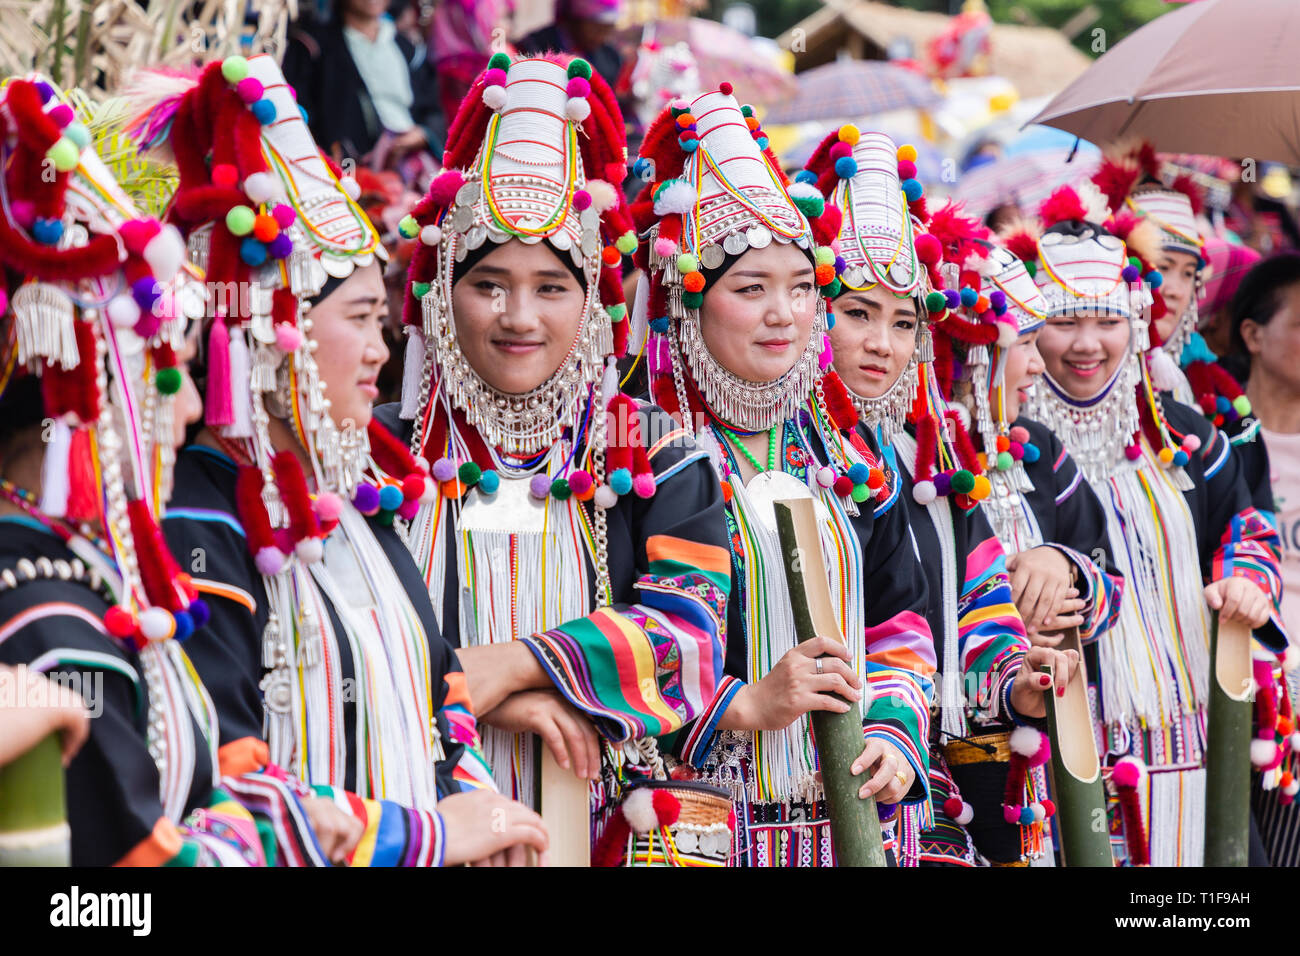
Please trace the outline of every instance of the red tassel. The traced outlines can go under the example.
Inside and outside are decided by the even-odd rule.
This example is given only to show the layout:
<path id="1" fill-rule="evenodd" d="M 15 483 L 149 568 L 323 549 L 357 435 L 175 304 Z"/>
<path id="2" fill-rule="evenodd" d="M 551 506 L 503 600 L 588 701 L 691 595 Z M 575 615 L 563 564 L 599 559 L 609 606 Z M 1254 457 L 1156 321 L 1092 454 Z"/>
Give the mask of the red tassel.
<path id="1" fill-rule="evenodd" d="M 1129 854 L 1130 863 L 1135 866 L 1150 865 L 1149 849 L 1142 818 L 1141 803 L 1136 788 L 1130 787 L 1117 787 L 1123 821 L 1124 832 Z"/>
<path id="2" fill-rule="evenodd" d="M 611 868 L 620 866 L 624 859 L 631 830 L 620 807 L 610 817 L 592 852 L 592 867 Z"/>
<path id="3" fill-rule="evenodd" d="M 272 460 L 272 468 L 280 495 L 289 517 L 289 530 L 295 543 L 318 536 L 320 531 L 318 520 L 313 508 L 305 476 L 300 463 L 294 453 L 286 450 L 276 453 Z"/>
<path id="4" fill-rule="evenodd" d="M 915 480 L 919 481 L 932 480 L 936 456 L 937 438 L 937 425 L 934 418 L 927 414 L 919 419 L 917 426 L 917 466 Z"/>
<path id="5" fill-rule="evenodd" d="M 826 398 L 827 410 L 839 431 L 849 431 L 855 428 L 859 421 L 859 416 L 844 384 L 836 372 L 829 370 L 823 378 L 823 390 Z"/>
<path id="6" fill-rule="evenodd" d="M 1003 800 L 1004 806 L 1021 806 L 1024 801 L 1024 791 L 1028 761 L 1026 757 L 1013 751 L 1010 756 L 1007 779 Z"/>
<path id="7" fill-rule="evenodd" d="M 949 410 L 944 415 L 953 426 L 954 441 L 960 460 L 964 468 L 976 475 L 981 473 L 978 463 L 977 454 L 968 432 L 958 414 L 954 410 Z"/>
<path id="8" fill-rule="evenodd" d="M 234 421 L 232 386 L 230 378 L 229 333 L 223 318 L 218 317 L 210 329 L 208 345 L 206 398 L 205 403 L 205 423 L 210 426 L 231 425 Z"/>
<path id="9" fill-rule="evenodd" d="M 262 496 L 263 486 L 263 475 L 257 467 L 245 465 L 238 469 L 236 484 L 236 507 L 240 522 L 245 532 L 249 552 L 255 557 L 261 550 L 275 546 L 274 535 Z"/>
<path id="10" fill-rule="evenodd" d="M 101 489 L 94 468 L 90 445 L 90 431 L 79 428 L 72 431 L 68 458 L 69 476 L 68 483 L 69 489 L 65 517 L 70 522 L 103 525 Z"/>
<path id="11" fill-rule="evenodd" d="M 817 244 L 828 246 L 838 237 L 843 217 L 842 211 L 837 207 L 829 204 L 824 207 L 823 214 L 811 222 L 814 239 Z"/>
<path id="12" fill-rule="evenodd" d="M 297 298 L 291 289 L 285 288 L 278 288 L 273 291 L 272 298 L 272 321 L 274 325 L 284 324 L 296 327 L 298 315 L 298 303 Z"/>
<path id="13" fill-rule="evenodd" d="M 367 427 L 371 455 L 379 468 L 389 475 L 400 478 L 419 472 L 413 456 L 405 444 L 400 441 L 373 416 Z"/>
<path id="14" fill-rule="evenodd" d="M 142 498 L 127 502 L 127 507 L 132 539 L 142 584 L 150 605 L 176 611 L 185 609 L 172 585 L 171 575 L 163 554 L 164 544 L 159 530 L 146 502 Z"/>

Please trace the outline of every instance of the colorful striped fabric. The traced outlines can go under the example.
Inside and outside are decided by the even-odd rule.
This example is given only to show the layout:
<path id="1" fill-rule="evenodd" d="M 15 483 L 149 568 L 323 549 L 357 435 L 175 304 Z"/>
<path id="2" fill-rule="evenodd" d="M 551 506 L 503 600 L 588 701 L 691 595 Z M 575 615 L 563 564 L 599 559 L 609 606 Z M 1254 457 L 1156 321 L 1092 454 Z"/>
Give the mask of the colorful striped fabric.
<path id="1" fill-rule="evenodd" d="M 455 670 L 443 674 L 443 681 L 447 688 L 441 713 L 446 717 L 451 739 L 463 746 L 463 751 L 452 771 L 453 778 L 462 791 L 481 789 L 497 790 L 487 760 L 483 752 L 477 726 L 477 722 L 469 695 L 467 681 L 463 671 Z"/>
<path id="2" fill-rule="evenodd" d="M 1282 581 L 1280 571 L 1280 539 L 1275 523 L 1255 508 L 1250 507 L 1232 516 L 1223 534 L 1220 546 L 1212 558 L 1212 579 L 1217 580 L 1231 576 L 1247 578 L 1257 584 L 1271 598 L 1270 623 L 1280 634 L 1287 634 L 1281 615 Z"/>
<path id="3" fill-rule="evenodd" d="M 973 675 L 980 675 L 978 697 L 968 702 L 993 719 L 1012 716 L 1001 713 L 1002 685 L 1013 678 L 1029 646 L 1023 622 L 1012 600 L 1002 547 L 995 537 L 990 536 L 973 547 L 966 556 L 966 580 L 958 604 L 958 657 L 963 673 L 968 679 Z"/>
<path id="4" fill-rule="evenodd" d="M 929 739 L 930 701 L 934 695 L 933 677 L 937 668 L 933 640 L 929 625 L 923 616 L 906 609 L 877 625 L 865 627 L 866 669 L 871 701 L 864 714 L 864 734 L 866 738 L 879 738 L 897 747 L 911 763 L 919 781 L 928 781 L 928 755 L 919 744 Z"/>
<path id="5" fill-rule="evenodd" d="M 568 701 L 591 717 L 606 738 L 616 740 L 671 733 L 703 712 L 713 700 L 723 670 L 722 647 L 726 605 L 730 587 L 730 556 L 724 548 L 670 535 L 652 535 L 645 543 L 647 566 L 635 584 L 642 600 L 638 603 L 613 605 L 525 640 Z"/>

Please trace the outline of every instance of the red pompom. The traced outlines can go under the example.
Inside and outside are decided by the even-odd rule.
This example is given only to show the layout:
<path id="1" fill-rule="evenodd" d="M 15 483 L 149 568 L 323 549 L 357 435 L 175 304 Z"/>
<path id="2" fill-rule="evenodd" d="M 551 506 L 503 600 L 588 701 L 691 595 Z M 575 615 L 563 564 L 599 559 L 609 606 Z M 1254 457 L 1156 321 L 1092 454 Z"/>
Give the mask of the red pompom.
<path id="1" fill-rule="evenodd" d="M 840 475 L 835 480 L 832 487 L 835 494 L 841 497 L 847 497 L 852 493 L 853 487 L 853 481 L 846 475 Z"/>
<path id="2" fill-rule="evenodd" d="M 731 83 L 726 81 L 722 81 L 719 86 L 719 92 L 725 95 L 731 95 L 733 91 L 733 87 Z"/>
<path id="3" fill-rule="evenodd" d="M 423 475 L 417 474 L 410 474 L 402 482 L 403 501 L 416 501 L 423 495 L 426 489 L 426 480 Z"/>
<path id="4" fill-rule="evenodd" d="M 128 638 L 135 633 L 137 626 L 135 618 L 129 608 L 119 605 L 115 605 L 107 610 L 104 615 L 105 626 L 109 633 L 120 639 Z"/>

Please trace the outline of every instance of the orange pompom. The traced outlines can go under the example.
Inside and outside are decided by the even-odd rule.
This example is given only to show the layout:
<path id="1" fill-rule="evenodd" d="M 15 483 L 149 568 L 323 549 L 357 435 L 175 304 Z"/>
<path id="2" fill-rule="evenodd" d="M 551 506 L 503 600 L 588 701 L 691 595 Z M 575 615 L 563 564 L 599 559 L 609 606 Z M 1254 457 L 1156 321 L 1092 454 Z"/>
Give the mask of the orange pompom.
<path id="1" fill-rule="evenodd" d="M 999 453 L 1009 451 L 1010 447 L 1010 440 L 1008 436 L 999 435 L 996 440 L 996 448 Z"/>
<path id="2" fill-rule="evenodd" d="M 975 310 L 977 314 L 981 314 L 987 311 L 992 307 L 987 297 L 983 296 L 979 296 L 976 301 Z"/>
<path id="3" fill-rule="evenodd" d="M 705 286 L 705 277 L 700 271 L 694 271 L 686 274 L 683 278 L 683 286 L 686 291 L 691 292 L 702 292 Z"/>
<path id="4" fill-rule="evenodd" d="M 1290 786 L 1294 781 L 1294 776 L 1289 772 L 1283 772 L 1279 781 L 1280 787 L 1284 789 Z"/>
<path id="5" fill-rule="evenodd" d="M 254 237 L 261 242 L 271 242 L 280 234 L 280 227 L 272 215 L 260 214 L 255 217 L 252 232 Z"/>
<path id="6" fill-rule="evenodd" d="M 872 490 L 879 489 L 884 483 L 884 475 L 881 469 L 873 467 L 869 471 L 868 478 L 866 483 L 868 488 Z"/>
<path id="7" fill-rule="evenodd" d="M 823 264 L 817 266 L 815 270 L 815 278 L 816 282 L 819 286 L 823 286 L 827 285 L 835 279 L 835 270 L 833 264 Z"/>
<path id="8" fill-rule="evenodd" d="M 760 125 L 759 120 L 753 116 L 748 116 L 746 120 L 747 127 L 752 131 L 758 129 Z"/>
<path id="9" fill-rule="evenodd" d="M 677 116 L 676 120 L 677 126 L 681 129 L 686 129 L 696 122 L 695 117 L 689 113 L 684 113 Z"/>
<path id="10" fill-rule="evenodd" d="M 729 481 L 722 481 L 721 486 L 724 503 L 729 503 L 734 495 L 734 491 Z"/>
<path id="11" fill-rule="evenodd" d="M 1276 731 L 1284 737 L 1289 737 L 1294 730 L 1294 726 L 1291 719 L 1284 716 L 1279 716 L 1276 726 Z"/>
<path id="12" fill-rule="evenodd" d="M 605 247 L 602 251 L 602 259 L 605 265 L 612 266 L 618 265 L 621 260 L 621 254 L 615 246 L 611 245 Z"/>
<path id="13" fill-rule="evenodd" d="M 977 475 L 974 480 L 974 487 L 970 493 L 969 497 L 976 501 L 981 501 L 987 498 L 991 493 L 991 484 L 988 478 L 983 475 Z"/>
<path id="14" fill-rule="evenodd" d="M 1164 447 L 1158 453 L 1158 458 L 1161 463 L 1168 464 L 1172 462 L 1174 455 L 1173 450 L 1167 447 Z"/>
<path id="15" fill-rule="evenodd" d="M 980 471 L 988 471 L 987 458 L 984 452 L 978 452 L 976 456 Z"/>
<path id="16" fill-rule="evenodd" d="M 453 479 L 442 483 L 440 487 L 441 494 L 446 498 L 451 499 L 460 498 L 464 493 L 464 485 L 457 479 Z"/>

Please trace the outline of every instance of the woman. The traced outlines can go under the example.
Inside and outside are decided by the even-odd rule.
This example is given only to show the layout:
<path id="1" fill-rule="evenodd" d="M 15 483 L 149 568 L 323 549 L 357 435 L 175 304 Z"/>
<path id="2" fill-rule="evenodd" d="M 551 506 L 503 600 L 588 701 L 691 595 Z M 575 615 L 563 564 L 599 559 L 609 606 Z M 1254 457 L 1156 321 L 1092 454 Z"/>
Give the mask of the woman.
<path id="1" fill-rule="evenodd" d="M 392 523 L 394 514 L 424 493 L 425 478 L 416 463 L 369 422 L 376 375 L 387 355 L 380 332 L 386 302 L 377 260 L 378 238 L 310 137 L 273 59 L 264 56 L 213 63 L 182 96 L 148 114 L 148 129 L 166 125 L 182 178 L 171 208 L 214 289 L 252 289 L 243 302 L 216 302 L 204 367 L 208 399 L 196 442 L 181 455 L 166 530 L 176 552 L 190 557 L 194 576 L 211 597 L 212 621 L 191 643 L 195 667 L 209 684 L 227 738 L 264 737 L 272 760 L 311 786 L 329 786 L 439 815 L 456 847 L 456 863 L 506 853 L 509 862 L 522 862 L 524 844 L 542 849 L 545 835 L 535 814 L 494 794 L 461 792 L 492 786 L 478 750 L 473 714 L 454 652 L 441 638 L 426 592 Z M 250 109 L 243 94 L 251 80 L 261 95 Z"/>
<path id="2" fill-rule="evenodd" d="M 1162 396 L 1152 387 L 1144 307 L 1151 301 L 1141 280 L 1159 250 L 1134 216 L 1109 220 L 1121 236 L 1096 223 L 1105 213 L 1103 198 L 1092 189 L 1065 187 L 1043 204 L 1045 230 L 1036 242 L 1036 279 L 1047 303 L 1047 320 L 1037 344 L 1044 360 L 1043 389 L 1034 394 L 1027 414 L 1054 430 L 1097 491 L 1106 511 L 1111 548 L 1126 584 L 1117 624 L 1099 639 L 1100 716 L 1109 753 L 1131 756 L 1151 766 L 1150 778 L 1124 774 L 1123 786 L 1149 786 L 1149 831 L 1129 813 L 1123 823 L 1130 862 L 1196 866 L 1201 862 L 1209 612 L 1250 625 L 1262 643 L 1279 652 L 1287 641 L 1273 610 L 1279 595 L 1275 531 L 1254 508 L 1227 438 L 1194 412 Z"/>
<path id="3" fill-rule="evenodd" d="M 1052 664 L 1060 687 L 1067 681 L 1074 662 L 1046 647 L 1030 651 L 1023 624 L 1012 603 L 1002 549 L 972 496 L 984 497 L 973 486 L 965 497 L 952 487 L 959 467 L 916 481 L 919 455 L 962 465 L 955 435 L 966 430 L 934 390 L 929 319 L 944 321 L 947 301 L 940 292 L 927 304 L 931 283 L 927 265 L 939 266 L 942 246 L 910 216 L 908 188 L 917 199 L 913 147 L 896 148 L 887 136 L 846 126 L 827 137 L 802 176 L 826 187 L 827 199 L 843 212 L 838 249 L 846 264 L 830 333 L 836 371 L 857 411 L 863 435 L 884 439 L 886 456 L 895 461 L 899 487 L 928 579 L 927 617 L 944 677 L 939 700 L 940 726 L 933 729 L 929 755 L 932 824 L 921 829 L 918 856 L 904 863 L 975 866 L 977 849 L 995 863 L 1021 859 L 1021 831 L 1004 823 L 1002 809 L 988 800 L 975 812 L 985 830 L 1006 831 L 1012 845 L 995 849 L 988 841 L 975 845 L 963 823 L 963 798 L 944 808 L 958 791 L 943 758 L 942 743 L 971 734 L 970 725 L 997 725 L 1045 715 L 1041 694 L 1053 681 L 1038 672 L 1038 664 Z M 838 175 L 832 150 L 853 158 L 852 175 Z M 901 426 L 909 411 L 923 422 L 919 428 Z M 949 493 L 939 496 L 929 490 L 946 477 Z"/>
<path id="4" fill-rule="evenodd" d="M 457 115 L 447 167 L 408 225 L 422 240 L 412 262 L 406 320 L 410 334 L 403 408 L 380 409 L 387 424 L 432 464 L 439 495 L 408 522 L 407 539 L 435 603 L 443 631 L 459 648 L 472 697 L 479 708 L 490 763 L 501 791 L 533 805 L 538 734 L 562 768 L 602 783 L 593 791 L 593 813 L 602 821 L 651 746 L 644 739 L 674 732 L 703 712 L 721 678 L 724 614 L 729 587 L 720 492 L 701 451 L 659 411 L 619 395 L 613 362 L 626 351 L 628 323 L 619 278 L 620 255 L 636 245 L 618 186 L 625 174 L 622 120 L 609 88 L 583 60 L 512 59 L 498 53 Z"/>
<path id="5" fill-rule="evenodd" d="M 726 675 L 706 715 L 677 744 L 677 751 L 707 780 L 723 784 L 740 800 L 741 865 L 826 866 L 834 863 L 808 713 L 815 710 L 846 711 L 864 698 L 864 747 L 851 770 L 862 779 L 859 796 L 875 796 L 881 807 L 928 800 L 926 745 L 934 652 L 924 613 L 926 590 L 901 507 L 875 510 L 888 493 L 875 450 L 844 441 L 845 410 L 826 398 L 837 386 L 828 366 L 826 298 L 838 292 L 834 254 L 826 244 L 833 240 L 839 223 L 812 186 L 788 187 L 750 108 L 738 106 L 727 85 L 671 107 L 652 124 L 634 170 L 653 177 L 636 208 L 650 233 L 643 252 L 651 286 L 645 299 L 652 331 L 652 395 L 698 437 L 722 479 L 735 585 L 729 606 Z M 829 562 L 832 602 L 848 645 L 828 635 L 797 646 L 771 501 L 789 497 L 813 497 Z"/>

